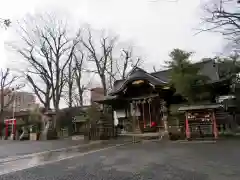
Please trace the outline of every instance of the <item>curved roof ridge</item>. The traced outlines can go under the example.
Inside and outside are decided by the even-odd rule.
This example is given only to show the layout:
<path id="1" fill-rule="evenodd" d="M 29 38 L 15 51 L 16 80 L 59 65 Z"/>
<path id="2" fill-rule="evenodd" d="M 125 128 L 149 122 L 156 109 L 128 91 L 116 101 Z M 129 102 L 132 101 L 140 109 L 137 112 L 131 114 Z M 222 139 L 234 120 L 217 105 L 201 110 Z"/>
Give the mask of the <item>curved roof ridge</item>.
<path id="1" fill-rule="evenodd" d="M 126 85 L 132 82 L 133 81 L 143 79 L 141 80 L 146 80 L 155 85 L 160 85 L 167 84 L 167 82 L 150 74 L 144 70 L 140 68 L 136 67 L 138 68 L 134 68 L 128 75 L 128 77 L 124 80 L 119 80 L 116 82 L 115 83 L 115 87 L 113 91 L 108 94 L 114 94 L 118 93 L 124 89 Z"/>

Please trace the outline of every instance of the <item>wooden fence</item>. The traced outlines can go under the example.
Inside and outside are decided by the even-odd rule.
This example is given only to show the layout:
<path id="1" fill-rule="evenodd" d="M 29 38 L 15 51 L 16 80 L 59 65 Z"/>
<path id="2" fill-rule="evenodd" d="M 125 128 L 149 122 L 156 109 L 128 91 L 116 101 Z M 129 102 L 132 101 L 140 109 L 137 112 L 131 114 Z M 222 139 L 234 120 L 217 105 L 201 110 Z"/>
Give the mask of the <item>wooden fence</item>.
<path id="1" fill-rule="evenodd" d="M 117 137 L 117 129 L 112 127 L 94 127 L 96 128 L 91 128 L 88 130 L 86 130 L 85 135 L 84 133 L 85 139 L 92 140 L 105 140 L 110 139 L 116 137 Z"/>

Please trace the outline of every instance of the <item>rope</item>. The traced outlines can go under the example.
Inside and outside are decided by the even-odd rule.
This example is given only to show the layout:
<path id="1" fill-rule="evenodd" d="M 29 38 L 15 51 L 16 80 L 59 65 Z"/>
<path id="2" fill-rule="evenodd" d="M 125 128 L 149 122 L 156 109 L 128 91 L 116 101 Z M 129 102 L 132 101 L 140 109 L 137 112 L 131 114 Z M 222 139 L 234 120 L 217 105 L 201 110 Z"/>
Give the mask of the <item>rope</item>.
<path id="1" fill-rule="evenodd" d="M 150 128 L 151 126 L 152 121 L 151 116 L 151 107 L 150 100 L 148 100 L 149 108 L 149 112 L 150 124 Z"/>
<path id="2" fill-rule="evenodd" d="M 140 124 L 139 119 L 137 119 L 138 123 L 138 127 L 140 130 Z M 139 102 L 137 100 L 136 105 L 136 109 L 139 107 L 137 106 Z"/>

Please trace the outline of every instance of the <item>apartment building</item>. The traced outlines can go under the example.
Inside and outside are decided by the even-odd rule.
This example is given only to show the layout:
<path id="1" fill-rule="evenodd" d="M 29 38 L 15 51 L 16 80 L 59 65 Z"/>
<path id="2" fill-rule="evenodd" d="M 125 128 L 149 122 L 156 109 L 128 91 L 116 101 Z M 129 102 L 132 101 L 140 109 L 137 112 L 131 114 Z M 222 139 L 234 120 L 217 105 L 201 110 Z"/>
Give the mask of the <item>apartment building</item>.
<path id="1" fill-rule="evenodd" d="M 37 104 L 36 103 L 36 98 L 34 94 L 32 93 L 21 91 L 18 91 L 14 92 L 7 92 L 7 95 L 4 95 L 4 101 L 5 107 L 8 103 L 9 104 L 6 108 L 5 110 L 8 111 L 12 111 L 14 109 L 15 112 L 17 112 L 34 108 Z M 2 97 L 0 94 L 0 98 Z M 5 92 L 6 94 L 6 91 Z"/>

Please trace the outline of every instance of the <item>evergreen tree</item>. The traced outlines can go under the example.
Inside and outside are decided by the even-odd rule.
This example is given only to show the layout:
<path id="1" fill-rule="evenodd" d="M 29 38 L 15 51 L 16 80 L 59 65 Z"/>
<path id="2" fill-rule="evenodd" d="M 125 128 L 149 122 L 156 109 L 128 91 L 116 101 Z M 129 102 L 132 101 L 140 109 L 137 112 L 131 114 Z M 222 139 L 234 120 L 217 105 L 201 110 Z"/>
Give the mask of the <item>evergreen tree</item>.
<path id="1" fill-rule="evenodd" d="M 170 58 L 172 59 L 166 62 L 168 66 L 171 70 L 171 83 L 174 87 L 176 89 L 176 93 L 182 95 L 189 103 L 193 103 L 200 99 L 204 96 L 205 92 L 204 89 L 204 85 L 208 79 L 205 75 L 201 75 L 199 72 L 200 68 L 196 64 L 192 64 L 190 60 L 189 61 L 190 56 L 191 58 L 192 52 L 187 52 L 179 49 L 174 49 L 170 54 Z"/>

